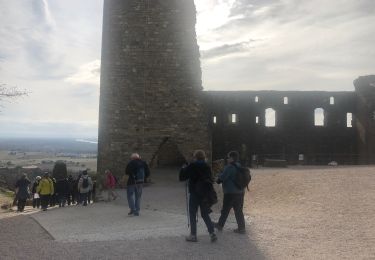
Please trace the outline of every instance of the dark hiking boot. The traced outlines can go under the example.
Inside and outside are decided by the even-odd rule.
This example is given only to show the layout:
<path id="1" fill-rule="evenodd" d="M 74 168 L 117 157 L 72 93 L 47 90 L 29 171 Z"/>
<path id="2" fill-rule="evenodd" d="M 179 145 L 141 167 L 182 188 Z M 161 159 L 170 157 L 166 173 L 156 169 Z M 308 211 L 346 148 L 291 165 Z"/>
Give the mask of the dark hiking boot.
<path id="1" fill-rule="evenodd" d="M 218 231 L 222 231 L 223 229 L 223 227 L 218 224 L 220 223 L 213 223 L 214 225 L 214 229 L 215 227 Z"/>
<path id="2" fill-rule="evenodd" d="M 217 241 L 217 237 L 215 233 L 211 233 L 210 236 L 210 241 L 212 242 L 216 242 Z"/>
<path id="3" fill-rule="evenodd" d="M 197 242 L 198 240 L 197 241 L 197 236 L 195 235 L 190 235 L 188 236 L 184 239 L 188 242 Z"/>
<path id="4" fill-rule="evenodd" d="M 127 214 L 130 216 L 132 216 L 134 213 L 132 210 Z"/>
<path id="5" fill-rule="evenodd" d="M 139 212 L 134 212 L 134 216 L 139 216 L 140 215 Z"/>
<path id="6" fill-rule="evenodd" d="M 244 229 L 238 229 L 238 228 L 234 230 L 234 233 L 242 234 L 246 234 L 246 230 Z"/>

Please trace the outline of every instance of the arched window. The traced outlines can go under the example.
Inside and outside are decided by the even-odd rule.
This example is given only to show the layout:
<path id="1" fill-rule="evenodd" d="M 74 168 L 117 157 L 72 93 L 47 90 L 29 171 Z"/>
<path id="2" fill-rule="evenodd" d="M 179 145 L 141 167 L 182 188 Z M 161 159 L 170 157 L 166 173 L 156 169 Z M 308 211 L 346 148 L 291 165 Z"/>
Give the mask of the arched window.
<path id="1" fill-rule="evenodd" d="M 255 119 L 255 123 L 258 124 L 259 124 L 259 116 L 256 116 Z"/>
<path id="2" fill-rule="evenodd" d="M 217 117 L 215 116 L 213 116 L 213 124 L 216 124 L 217 122 Z"/>
<path id="3" fill-rule="evenodd" d="M 275 110 L 271 108 L 267 108 L 265 111 L 265 126 L 268 127 L 275 127 L 276 125 L 276 114 Z"/>
<path id="4" fill-rule="evenodd" d="M 288 104 L 288 97 L 285 97 L 283 98 L 284 104 Z"/>
<path id="5" fill-rule="evenodd" d="M 347 122 L 347 126 L 348 128 L 352 127 L 352 113 L 347 113 L 346 116 Z"/>
<path id="6" fill-rule="evenodd" d="M 316 108 L 314 111 L 314 125 L 317 126 L 324 126 L 324 109 L 322 108 Z"/>
<path id="7" fill-rule="evenodd" d="M 231 114 L 230 118 L 230 122 L 233 124 L 236 124 L 237 122 L 237 114 Z"/>
<path id="8" fill-rule="evenodd" d="M 330 97 L 330 105 L 334 105 L 335 102 L 334 97 Z"/>
<path id="9" fill-rule="evenodd" d="M 259 101 L 259 97 L 257 96 L 255 96 L 254 100 L 257 104 Z"/>

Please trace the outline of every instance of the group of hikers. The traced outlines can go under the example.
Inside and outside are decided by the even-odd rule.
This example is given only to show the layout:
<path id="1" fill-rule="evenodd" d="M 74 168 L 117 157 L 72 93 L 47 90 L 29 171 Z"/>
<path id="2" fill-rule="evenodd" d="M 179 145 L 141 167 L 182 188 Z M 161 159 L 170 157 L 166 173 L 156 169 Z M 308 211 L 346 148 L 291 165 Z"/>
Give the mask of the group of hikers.
<path id="1" fill-rule="evenodd" d="M 214 230 L 222 231 L 224 227 L 230 211 L 233 208 L 238 227 L 233 232 L 245 235 L 246 231 L 243 210 L 244 197 L 245 189 L 251 179 L 250 172 L 247 173 L 248 178 L 238 180 L 239 176 L 246 176 L 242 171 L 243 168 L 239 161 L 239 153 L 235 151 L 228 152 L 227 163 L 223 170 L 215 181 L 212 173 L 211 168 L 206 161 L 206 156 L 204 150 L 196 150 L 191 161 L 183 165 L 179 173 L 179 181 L 186 181 L 187 187 L 187 199 L 188 219 L 190 226 L 190 235 L 186 237 L 186 241 L 191 242 L 197 242 L 197 213 L 199 208 L 203 219 L 209 233 L 211 242 L 215 242 L 218 238 Z M 95 195 L 95 184 L 88 175 L 87 171 L 83 171 L 75 181 L 71 175 L 66 179 L 54 181 L 47 172 L 41 177 L 38 176 L 32 187 L 33 201 L 33 207 L 37 207 L 41 206 L 42 210 L 47 210 L 48 205 L 52 206 L 57 202 L 59 206 L 64 208 L 66 201 L 68 205 L 76 203 L 86 206 Z M 125 173 L 128 177 L 127 184 L 127 199 L 130 210 L 128 216 L 140 216 L 141 201 L 143 185 L 150 176 L 150 171 L 146 162 L 142 160 L 139 154 L 133 153 L 126 167 Z M 220 217 L 217 222 L 213 222 L 210 217 L 211 209 L 212 205 L 217 203 L 217 196 L 213 186 L 214 182 L 222 185 L 224 195 L 222 208 Z M 24 174 L 21 179 L 17 181 L 18 210 L 22 212 L 24 208 L 28 195 L 27 188 L 31 183 Z M 108 192 L 108 201 L 116 200 L 118 195 L 115 191 L 117 180 L 110 170 L 105 170 L 106 175 L 105 186 Z"/>
<path id="2" fill-rule="evenodd" d="M 187 202 L 188 216 L 190 227 L 190 235 L 186 237 L 186 241 L 191 242 L 197 242 L 197 216 L 198 208 L 200 208 L 201 215 L 207 227 L 210 237 L 211 242 L 215 242 L 218 236 L 214 233 L 216 229 L 222 232 L 230 211 L 233 208 L 238 226 L 233 232 L 240 234 L 245 234 L 246 232 L 243 210 L 244 197 L 245 189 L 250 181 L 251 177 L 249 172 L 247 174 L 241 172 L 242 167 L 239 161 L 239 153 L 236 151 L 229 152 L 227 158 L 227 164 L 216 180 L 214 180 L 211 168 L 206 161 L 206 156 L 204 150 L 198 150 L 194 152 L 192 160 L 184 165 L 181 169 L 179 175 L 179 180 L 187 182 Z M 127 193 L 128 205 L 130 209 L 129 215 L 139 216 L 142 191 L 143 184 L 150 174 L 149 168 L 146 162 L 142 161 L 138 153 L 131 154 L 131 160 L 128 164 L 125 172 L 128 177 L 127 188 Z M 217 196 L 213 184 L 215 181 L 222 185 L 224 195 L 222 208 L 220 217 L 218 222 L 213 222 L 210 217 L 211 209 L 212 205 L 217 202 Z M 114 199 L 118 196 L 113 193 L 113 188 L 109 187 L 108 185 L 113 182 L 111 172 L 107 170 L 107 183 L 109 197 L 113 195 Z M 245 176 L 239 181 L 242 183 L 238 183 L 238 176 Z"/>
<path id="3" fill-rule="evenodd" d="M 32 204 L 33 208 L 41 208 L 41 210 L 46 211 L 48 207 L 53 207 L 57 205 L 60 207 L 65 207 L 65 205 L 80 205 L 87 206 L 90 202 L 94 200 L 96 189 L 96 182 L 92 180 L 88 174 L 87 170 L 83 170 L 75 179 L 71 174 L 66 178 L 58 179 L 52 178 L 48 172 L 46 172 L 41 176 L 37 176 L 30 189 L 31 182 L 28 178 L 26 174 L 23 174 L 20 179 L 15 183 L 16 190 L 17 210 L 19 212 L 23 212 L 28 199 L 32 198 Z"/>

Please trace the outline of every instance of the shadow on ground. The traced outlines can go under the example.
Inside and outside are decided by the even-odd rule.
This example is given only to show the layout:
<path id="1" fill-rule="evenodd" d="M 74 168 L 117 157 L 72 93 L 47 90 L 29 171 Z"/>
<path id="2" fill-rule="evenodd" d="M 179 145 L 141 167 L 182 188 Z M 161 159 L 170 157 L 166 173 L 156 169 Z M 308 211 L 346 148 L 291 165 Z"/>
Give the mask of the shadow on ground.
<path id="1" fill-rule="evenodd" d="M 218 239 L 217 243 L 211 243 L 202 219 L 198 220 L 198 243 L 187 243 L 183 237 L 189 233 L 186 222 L 185 185 L 177 181 L 178 170 L 158 170 L 153 172 L 153 178 L 154 184 L 144 189 L 141 217 L 127 217 L 128 210 L 124 190 L 119 190 L 120 198 L 114 202 L 93 204 L 87 207 L 77 206 L 52 209 L 46 212 L 38 212 L 34 214 L 17 216 L 0 220 L 0 229 L 2 233 L 0 240 L 0 249 L 3 254 L 1 259 L 19 259 L 27 257 L 31 259 L 44 259 L 48 258 L 59 259 L 71 258 L 76 259 L 188 259 L 265 259 L 264 254 L 257 249 L 250 222 L 247 235 L 241 235 L 231 232 L 236 226 L 233 216 L 230 217 L 224 231 L 218 233 Z M 217 220 L 219 212 L 214 208 L 213 220 Z"/>

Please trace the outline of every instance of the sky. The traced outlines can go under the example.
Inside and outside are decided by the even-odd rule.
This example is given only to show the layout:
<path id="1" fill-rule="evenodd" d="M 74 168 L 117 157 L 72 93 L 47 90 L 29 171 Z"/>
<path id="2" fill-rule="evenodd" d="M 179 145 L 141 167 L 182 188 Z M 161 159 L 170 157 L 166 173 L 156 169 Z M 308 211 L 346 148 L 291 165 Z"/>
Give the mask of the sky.
<path id="1" fill-rule="evenodd" d="M 359 76 L 375 73 L 375 1 L 370 0 L 195 0 L 197 11 L 197 23 L 196 27 L 198 43 L 200 48 L 204 90 L 308 90 L 353 91 L 353 80 Z M 69 137 L 84 138 L 97 137 L 101 46 L 102 12 L 103 0 L 0 0 L 0 84 L 27 90 L 30 94 L 13 102 L 2 102 L 0 109 L 0 137 Z"/>

